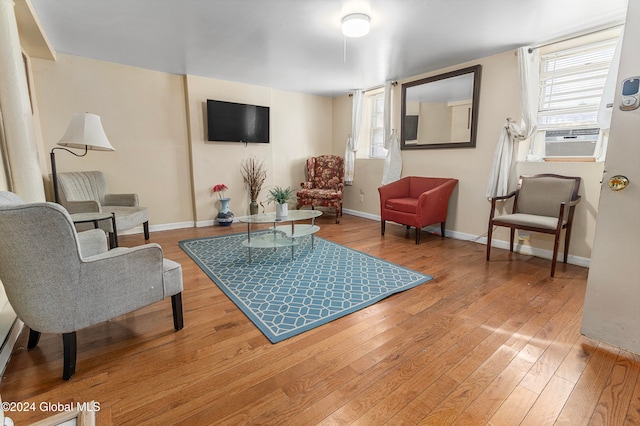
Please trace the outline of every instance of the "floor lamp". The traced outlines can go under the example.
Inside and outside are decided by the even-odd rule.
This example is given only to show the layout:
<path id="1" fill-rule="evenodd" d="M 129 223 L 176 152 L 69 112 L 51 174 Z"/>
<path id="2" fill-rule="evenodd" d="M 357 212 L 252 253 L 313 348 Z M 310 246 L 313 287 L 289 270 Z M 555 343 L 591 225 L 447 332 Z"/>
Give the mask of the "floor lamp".
<path id="1" fill-rule="evenodd" d="M 64 150 L 78 157 L 82 157 L 86 155 L 88 150 L 107 151 L 116 151 L 109 142 L 102 126 L 101 120 L 98 115 L 87 113 L 75 113 L 62 139 L 57 144 L 62 147 L 54 147 L 50 153 L 51 167 L 55 202 L 60 203 L 55 157 L 55 150 Z M 84 149 L 83 154 L 78 154 L 66 148 Z"/>

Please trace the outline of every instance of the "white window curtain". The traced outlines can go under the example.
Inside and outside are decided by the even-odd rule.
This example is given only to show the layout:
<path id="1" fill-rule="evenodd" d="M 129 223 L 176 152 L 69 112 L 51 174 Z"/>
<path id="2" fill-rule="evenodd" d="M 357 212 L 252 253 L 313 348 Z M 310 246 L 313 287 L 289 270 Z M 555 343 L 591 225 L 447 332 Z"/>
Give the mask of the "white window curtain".
<path id="1" fill-rule="evenodd" d="M 345 154 L 345 185 L 352 185 L 353 183 L 355 171 L 355 159 L 359 144 L 360 130 L 362 121 L 362 117 L 364 100 L 364 94 L 362 90 L 355 90 L 352 95 L 352 130 L 350 135 L 347 140 Z"/>
<path id="2" fill-rule="evenodd" d="M 525 46 L 517 50 L 520 90 L 520 96 L 522 115 L 520 124 L 508 118 L 502 130 L 494 156 L 486 194 L 487 198 L 508 195 L 509 187 L 513 180 L 511 176 L 514 172 L 517 152 L 517 143 L 530 137 L 536 129 L 539 82 L 539 56 L 536 48 L 531 53 L 529 47 Z"/>
<path id="3" fill-rule="evenodd" d="M 384 88 L 384 97 L 385 101 L 384 110 L 384 146 L 387 150 L 387 154 L 385 160 L 383 172 L 382 186 L 400 179 L 402 168 L 402 159 L 399 140 L 395 129 L 391 130 L 391 95 L 392 81 L 386 81 Z"/>

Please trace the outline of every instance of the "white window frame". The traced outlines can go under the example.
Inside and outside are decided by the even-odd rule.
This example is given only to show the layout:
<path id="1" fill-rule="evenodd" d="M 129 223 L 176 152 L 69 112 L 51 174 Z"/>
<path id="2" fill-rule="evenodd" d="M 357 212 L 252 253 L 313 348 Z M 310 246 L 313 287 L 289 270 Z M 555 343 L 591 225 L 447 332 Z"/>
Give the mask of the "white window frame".
<path id="1" fill-rule="evenodd" d="M 384 138 L 379 146 L 374 142 L 375 134 L 378 130 L 375 119 L 377 114 L 384 115 L 384 93 L 383 89 L 373 89 L 365 93 L 362 124 L 360 136 L 360 144 L 359 149 L 356 153 L 356 158 L 365 159 L 385 159 L 387 151 L 384 147 Z M 380 104 L 380 110 L 376 112 L 376 106 L 378 99 Z M 374 156 L 374 152 L 384 152 L 384 155 L 380 154 Z M 381 117 L 379 124 L 383 126 L 383 120 Z M 381 126 L 382 132 L 385 132 Z"/>
<path id="2" fill-rule="evenodd" d="M 385 99 L 384 92 L 378 93 L 371 96 L 371 110 L 370 133 L 369 156 L 371 158 L 385 158 L 387 154 L 387 150 L 384 146 L 384 109 Z M 380 141 L 376 141 L 376 137 L 380 137 Z"/>
<path id="3" fill-rule="evenodd" d="M 593 154 L 589 155 L 579 152 L 587 144 L 574 143 L 575 149 L 567 147 L 564 154 L 551 154 L 547 153 L 546 131 L 598 128 L 597 116 L 600 105 L 600 100 L 620 31 L 614 31 L 602 36 L 596 41 L 586 38 L 573 43 L 571 47 L 563 46 L 551 47 L 540 55 L 539 105 L 537 130 L 532 140 L 527 161 L 602 161 L 606 152 L 606 144 L 608 135 L 600 130 L 595 146 Z M 582 60 L 576 63 L 576 57 Z M 567 137 L 567 141 L 575 141 Z"/>

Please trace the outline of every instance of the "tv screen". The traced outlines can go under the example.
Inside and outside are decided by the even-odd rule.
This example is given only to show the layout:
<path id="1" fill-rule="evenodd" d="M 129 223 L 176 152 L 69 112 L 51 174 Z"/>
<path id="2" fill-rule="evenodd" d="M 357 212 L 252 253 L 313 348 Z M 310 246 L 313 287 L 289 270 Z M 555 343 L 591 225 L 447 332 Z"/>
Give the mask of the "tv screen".
<path id="1" fill-rule="evenodd" d="M 214 100 L 207 100 L 208 141 L 239 142 L 264 143 L 269 143 L 269 107 L 260 106 L 229 102 Z"/>

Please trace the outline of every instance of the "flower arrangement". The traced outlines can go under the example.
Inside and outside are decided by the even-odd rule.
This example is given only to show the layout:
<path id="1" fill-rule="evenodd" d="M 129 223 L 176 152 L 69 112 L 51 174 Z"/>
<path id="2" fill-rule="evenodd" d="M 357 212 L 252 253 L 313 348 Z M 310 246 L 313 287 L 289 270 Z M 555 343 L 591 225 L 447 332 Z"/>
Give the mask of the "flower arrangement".
<path id="1" fill-rule="evenodd" d="M 216 184 L 212 189 L 212 191 L 210 192 L 217 194 L 220 200 L 222 200 L 224 197 L 224 192 L 229 188 L 224 184 Z"/>

